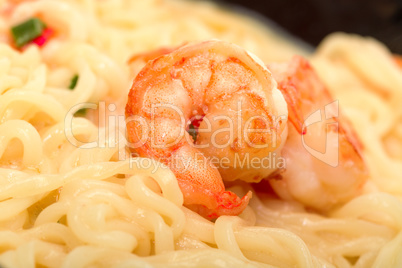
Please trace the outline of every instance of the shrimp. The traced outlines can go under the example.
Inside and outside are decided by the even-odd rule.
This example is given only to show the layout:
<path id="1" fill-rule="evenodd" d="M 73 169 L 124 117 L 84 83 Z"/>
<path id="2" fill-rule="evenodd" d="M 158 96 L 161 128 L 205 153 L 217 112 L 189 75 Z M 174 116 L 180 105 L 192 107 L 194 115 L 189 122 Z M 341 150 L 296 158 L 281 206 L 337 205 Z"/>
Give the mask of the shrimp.
<path id="1" fill-rule="evenodd" d="M 402 56 L 398 55 L 396 55 L 395 54 L 394 59 L 398 66 L 402 69 Z"/>
<path id="2" fill-rule="evenodd" d="M 226 191 L 223 181 L 241 180 L 252 181 L 259 181 L 273 172 L 276 168 L 259 168 L 249 165 L 250 158 L 260 159 L 271 154 L 278 159 L 287 134 L 287 105 L 271 74 L 263 63 L 254 56 L 236 45 L 216 40 L 212 40 L 197 44 L 184 46 L 148 62 L 135 78 L 129 94 L 126 107 L 127 129 L 131 150 L 141 156 L 153 158 L 169 166 L 176 176 L 184 198 L 184 205 L 210 220 L 223 215 L 239 215 L 247 205 L 251 197 L 251 191 L 240 199 L 234 192 Z M 197 129 L 194 138 L 186 131 Z"/>
<path id="3" fill-rule="evenodd" d="M 285 169 L 268 178 L 271 186 L 278 195 L 284 199 L 296 200 L 312 208 L 320 210 L 326 210 L 345 202 L 362 192 L 362 186 L 367 180 L 368 172 L 362 156 L 362 145 L 345 117 L 341 114 L 337 115 L 337 104 L 332 97 L 313 69 L 303 57 L 295 56 L 289 63 L 277 64 L 270 64 L 268 67 L 278 83 L 278 87 L 283 93 L 287 101 L 289 112 L 289 134 L 282 152 L 286 165 Z"/>

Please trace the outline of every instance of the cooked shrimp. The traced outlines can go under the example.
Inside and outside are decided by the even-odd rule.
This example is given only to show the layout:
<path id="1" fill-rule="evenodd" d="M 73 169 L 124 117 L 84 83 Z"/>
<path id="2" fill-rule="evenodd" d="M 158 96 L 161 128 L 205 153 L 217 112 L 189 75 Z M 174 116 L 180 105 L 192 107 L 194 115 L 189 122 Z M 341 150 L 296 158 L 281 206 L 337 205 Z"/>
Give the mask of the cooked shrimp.
<path id="1" fill-rule="evenodd" d="M 271 154 L 277 158 L 286 138 L 287 105 L 269 71 L 256 57 L 235 45 L 219 41 L 209 41 L 198 44 L 185 46 L 148 62 L 135 79 L 129 94 L 126 110 L 128 138 L 135 152 L 142 156 L 154 158 L 168 165 L 175 174 L 184 197 L 184 205 L 210 219 L 223 215 L 239 215 L 248 204 L 251 192 L 240 199 L 233 193 L 225 190 L 223 180 L 235 180 L 258 181 L 272 173 L 276 168 L 256 168 L 250 165 L 248 161 L 255 158 L 259 159 Z M 190 124 L 199 128 L 193 139 L 187 131 Z"/>
<path id="2" fill-rule="evenodd" d="M 398 55 L 395 55 L 394 57 L 395 61 L 399 66 L 401 69 L 402 67 L 402 56 Z"/>
<path id="3" fill-rule="evenodd" d="M 274 190 L 281 198 L 297 200 L 310 207 L 321 210 L 329 209 L 335 205 L 345 202 L 360 193 L 368 175 L 367 169 L 361 154 L 362 146 L 346 118 L 340 113 L 338 117 L 337 104 L 307 61 L 301 57 L 294 57 L 289 63 L 281 64 L 272 64 L 268 66 L 277 82 L 280 90 L 284 92 L 288 104 L 289 114 L 289 134 L 282 153 L 286 163 L 286 169 L 271 177 L 269 181 Z"/>

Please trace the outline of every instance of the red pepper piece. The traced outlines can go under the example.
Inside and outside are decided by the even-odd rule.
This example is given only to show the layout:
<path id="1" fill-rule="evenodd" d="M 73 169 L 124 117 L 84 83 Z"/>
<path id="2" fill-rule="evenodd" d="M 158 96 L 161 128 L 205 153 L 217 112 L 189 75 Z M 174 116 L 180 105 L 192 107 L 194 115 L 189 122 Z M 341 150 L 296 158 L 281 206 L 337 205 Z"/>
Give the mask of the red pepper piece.
<path id="1" fill-rule="evenodd" d="M 43 46 L 50 38 L 53 34 L 54 32 L 53 30 L 49 28 L 45 28 L 40 36 L 39 36 L 33 40 L 32 39 L 32 43 L 34 43 L 38 45 L 39 46 Z"/>

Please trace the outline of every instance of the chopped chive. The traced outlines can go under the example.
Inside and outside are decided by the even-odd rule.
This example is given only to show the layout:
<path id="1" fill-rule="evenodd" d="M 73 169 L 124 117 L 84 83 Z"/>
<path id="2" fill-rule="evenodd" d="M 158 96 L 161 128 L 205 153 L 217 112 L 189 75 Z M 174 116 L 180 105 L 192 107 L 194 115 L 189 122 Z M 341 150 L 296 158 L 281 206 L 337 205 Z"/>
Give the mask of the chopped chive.
<path id="1" fill-rule="evenodd" d="M 36 18 L 32 18 L 22 23 L 11 28 L 12 35 L 14 39 L 15 43 L 15 45 L 19 48 L 27 44 L 28 43 L 41 35 L 43 31 L 46 26 L 45 25 L 40 19 Z"/>
<path id="2" fill-rule="evenodd" d="M 83 109 L 80 109 L 76 112 L 75 112 L 74 116 L 81 117 L 85 116 L 86 114 L 86 110 L 88 109 L 84 108 L 81 108 Z"/>
<path id="3" fill-rule="evenodd" d="M 70 84 L 68 88 L 71 90 L 75 88 L 79 77 L 78 75 L 75 75 L 71 80 Z"/>
<path id="4" fill-rule="evenodd" d="M 194 142 L 196 142 L 197 136 L 197 130 L 192 123 L 191 125 L 190 123 L 188 132 L 190 135 L 191 136 L 192 136 Z"/>

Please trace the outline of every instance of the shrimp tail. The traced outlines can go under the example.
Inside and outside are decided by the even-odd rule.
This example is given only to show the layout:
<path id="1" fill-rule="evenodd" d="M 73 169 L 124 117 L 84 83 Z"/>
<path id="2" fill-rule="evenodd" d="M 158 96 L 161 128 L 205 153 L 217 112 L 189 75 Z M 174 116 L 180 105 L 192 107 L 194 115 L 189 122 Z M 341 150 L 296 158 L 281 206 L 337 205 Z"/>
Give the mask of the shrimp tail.
<path id="1" fill-rule="evenodd" d="M 187 203 L 189 203 L 185 206 L 196 212 L 202 216 L 210 220 L 216 219 L 220 216 L 224 215 L 235 216 L 239 215 L 247 206 L 253 194 L 249 191 L 244 197 L 240 198 L 234 193 L 230 191 L 226 191 L 215 193 L 201 189 L 198 191 L 193 188 L 193 191 L 191 197 L 186 199 Z M 188 188 L 179 183 L 182 189 Z M 203 200 L 203 204 L 199 204 L 199 200 Z M 187 189 L 186 193 L 190 193 Z"/>
<path id="2" fill-rule="evenodd" d="M 234 193 L 229 191 L 225 191 L 225 186 L 219 175 L 218 169 L 204 156 L 189 146 L 184 145 L 172 153 L 172 158 L 169 166 L 176 176 L 184 198 L 184 205 L 206 218 L 211 220 L 223 215 L 230 215 L 234 216 L 240 214 L 248 204 L 251 197 L 251 191 L 241 199 Z M 185 159 L 185 161 L 172 161 L 175 158 Z"/>

